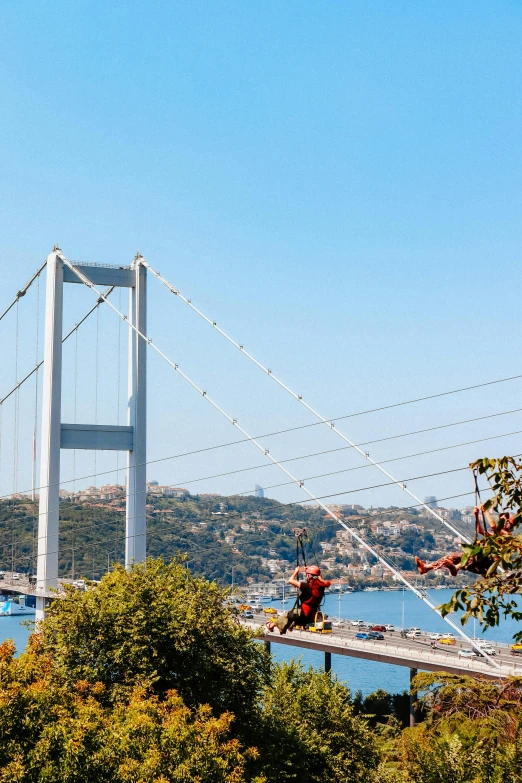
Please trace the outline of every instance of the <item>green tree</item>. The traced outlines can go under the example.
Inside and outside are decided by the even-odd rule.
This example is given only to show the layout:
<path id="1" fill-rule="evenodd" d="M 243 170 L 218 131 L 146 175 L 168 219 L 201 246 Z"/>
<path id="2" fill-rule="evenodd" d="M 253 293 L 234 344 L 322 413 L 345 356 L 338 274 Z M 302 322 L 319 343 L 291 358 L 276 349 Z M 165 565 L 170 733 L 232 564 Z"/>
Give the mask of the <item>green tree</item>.
<path id="1" fill-rule="evenodd" d="M 118 568 L 87 592 L 69 590 L 64 598 L 55 600 L 47 618 L 32 636 L 26 652 L 16 659 L 11 642 L 0 646 L 0 783 L 109 783 L 279 783 L 299 779 L 304 783 L 372 782 L 378 762 L 377 746 L 365 721 L 354 716 L 348 690 L 324 672 L 304 671 L 298 664 L 269 667 L 269 657 L 250 632 L 236 624 L 224 602 L 227 595 L 214 584 L 190 577 L 182 563 L 151 560 L 128 571 Z"/>
<path id="2" fill-rule="evenodd" d="M 271 684 L 266 690 L 263 705 L 266 723 L 267 739 L 263 753 L 266 764 L 263 771 L 267 778 L 281 783 L 298 780 L 302 783 L 369 783 L 379 762 L 376 744 L 365 721 L 354 715 L 349 691 L 327 673 L 306 669 L 294 661 L 276 666 Z"/>
<path id="3" fill-rule="evenodd" d="M 246 776 L 247 762 L 258 753 L 253 749 L 242 752 L 238 740 L 231 736 L 232 715 L 227 712 L 216 718 L 208 705 L 190 710 L 175 691 L 167 692 L 162 700 L 138 687 L 131 689 L 115 704 L 104 703 L 104 688 L 101 683 L 91 684 L 86 681 L 76 681 L 74 689 L 48 676 L 53 660 L 42 653 L 34 639 L 30 651 L 18 660 L 13 659 L 14 646 L 8 643 L 0 646 L 0 783 L 137 783 L 187 783 L 192 780 L 212 783 L 255 783 L 263 783 L 263 778 Z"/>
<path id="4" fill-rule="evenodd" d="M 41 650 L 53 658 L 53 670 L 62 681 L 73 684 L 78 681 L 101 682 L 109 699 L 117 696 L 121 690 L 142 686 L 159 695 L 174 688 L 190 708 L 207 703 L 218 713 L 231 711 L 246 737 L 256 721 L 256 709 L 262 688 L 268 677 L 268 658 L 261 646 L 252 643 L 250 635 L 237 625 L 224 605 L 225 594 L 213 583 L 191 577 L 182 563 L 150 560 L 145 564 L 137 565 L 128 571 L 119 566 L 95 588 L 87 591 L 70 591 L 66 599 L 55 600 L 41 629 Z"/>

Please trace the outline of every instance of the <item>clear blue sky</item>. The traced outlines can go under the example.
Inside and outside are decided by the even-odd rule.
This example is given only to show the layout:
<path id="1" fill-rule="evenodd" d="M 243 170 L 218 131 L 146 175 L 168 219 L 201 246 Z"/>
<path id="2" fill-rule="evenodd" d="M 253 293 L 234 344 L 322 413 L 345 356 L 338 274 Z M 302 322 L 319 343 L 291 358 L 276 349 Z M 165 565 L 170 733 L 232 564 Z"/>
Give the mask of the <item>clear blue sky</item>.
<path id="1" fill-rule="evenodd" d="M 519 372 L 518 325 L 520 308 L 522 8 L 518 2 L 253 2 L 35 2 L 6 0 L 1 3 L 0 128 L 2 303 L 24 282 L 57 241 L 71 259 L 128 264 L 138 249 L 162 272 L 330 417 Z M 257 434 L 310 420 L 152 280 L 150 334 L 232 413 Z M 234 432 L 155 358 L 151 358 L 149 457 L 154 458 L 233 439 Z M 522 406 L 521 381 L 384 415 L 347 420 L 346 431 L 356 439 L 364 440 Z M 388 458 L 522 428 L 521 414 L 421 437 L 374 447 L 372 457 Z M 151 468 L 150 477 L 177 482 L 263 462 L 251 450 L 231 450 Z M 396 471 L 403 478 L 462 465 L 480 454 L 522 451 L 519 434 L 503 441 L 398 464 Z M 102 313 L 98 420 L 113 420 L 116 323 L 111 313 Z M 272 451 L 284 457 L 342 445 L 316 428 L 303 435 L 269 440 Z M 191 485 L 192 491 L 239 491 L 279 481 L 272 469 Z M 93 420 L 93 326 L 80 341 L 84 419 Z M 379 482 L 380 477 L 367 470 L 310 484 L 320 494 Z M 420 495 L 465 491 L 467 478 L 460 474 L 417 482 Z M 360 463 L 346 454 L 301 464 L 303 477 Z M 11 381 L 13 321 L 0 325 L 3 362 L 2 394 Z M 370 504 L 407 502 L 397 490 L 347 495 L 343 500 Z M 88 291 L 68 294 L 68 322 L 74 322 L 90 304 Z M 71 353 L 66 354 L 64 418 L 71 419 Z M 31 301 L 20 303 L 25 341 L 31 345 Z M 282 489 L 267 493 L 284 500 L 298 499 L 299 491 Z M 78 457 L 78 465 L 89 473 L 93 455 Z M 21 475 L 27 479 L 29 446 L 25 446 Z M 114 465 L 114 457 L 99 456 L 97 466 Z M 71 475 L 67 454 L 63 474 Z M 11 492 L 7 477 L 0 488 Z"/>

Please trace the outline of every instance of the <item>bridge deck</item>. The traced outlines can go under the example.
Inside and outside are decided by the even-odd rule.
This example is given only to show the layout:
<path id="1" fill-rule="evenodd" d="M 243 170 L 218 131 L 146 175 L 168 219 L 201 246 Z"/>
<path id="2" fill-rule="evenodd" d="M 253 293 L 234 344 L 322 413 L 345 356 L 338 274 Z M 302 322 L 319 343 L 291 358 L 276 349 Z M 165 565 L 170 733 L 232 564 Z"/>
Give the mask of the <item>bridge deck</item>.
<path id="1" fill-rule="evenodd" d="M 495 659 L 500 668 L 492 665 L 486 659 L 458 658 L 458 651 L 465 646 L 458 643 L 450 649 L 445 649 L 440 646 L 434 649 L 427 643 L 403 639 L 399 636 L 381 641 L 359 640 L 348 634 L 341 635 L 336 633 L 320 635 L 316 635 L 306 631 L 296 629 L 292 632 L 282 636 L 276 631 L 272 633 L 267 632 L 259 638 L 264 641 L 290 647 L 298 647 L 320 652 L 353 657 L 428 671 L 443 671 L 463 675 L 479 674 L 491 679 L 509 675 L 522 676 L 522 663 L 510 658 L 509 648 L 497 648 L 497 655 Z M 263 625 L 255 622 L 243 623 L 255 631 L 263 630 Z"/>

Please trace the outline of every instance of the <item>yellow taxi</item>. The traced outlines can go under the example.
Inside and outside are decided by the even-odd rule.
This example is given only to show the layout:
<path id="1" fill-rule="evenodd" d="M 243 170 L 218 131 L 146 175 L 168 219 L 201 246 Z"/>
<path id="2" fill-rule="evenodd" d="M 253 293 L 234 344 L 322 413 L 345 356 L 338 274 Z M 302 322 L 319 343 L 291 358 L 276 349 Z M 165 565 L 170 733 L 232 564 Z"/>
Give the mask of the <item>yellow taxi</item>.
<path id="1" fill-rule="evenodd" d="M 453 637 L 450 636 L 439 639 L 439 644 L 451 645 L 455 645 L 457 640 Z"/>
<path id="2" fill-rule="evenodd" d="M 276 609 L 272 607 L 267 607 L 269 608 L 264 608 L 264 613 L 273 615 L 277 615 L 278 613 L 277 609 Z"/>

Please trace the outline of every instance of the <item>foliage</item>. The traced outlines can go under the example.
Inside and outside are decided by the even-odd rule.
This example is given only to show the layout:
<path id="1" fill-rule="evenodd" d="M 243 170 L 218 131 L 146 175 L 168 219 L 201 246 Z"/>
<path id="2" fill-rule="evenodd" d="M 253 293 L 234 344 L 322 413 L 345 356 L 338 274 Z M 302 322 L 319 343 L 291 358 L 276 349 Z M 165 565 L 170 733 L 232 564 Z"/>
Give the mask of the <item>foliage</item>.
<path id="1" fill-rule="evenodd" d="M 409 695 L 406 691 L 402 693 L 394 694 L 390 694 L 382 689 L 378 689 L 364 697 L 361 691 L 356 691 L 353 701 L 354 714 L 359 714 L 366 715 L 370 726 L 374 727 L 378 724 L 386 724 L 393 725 L 396 720 L 404 727 L 409 724 Z M 390 721 L 392 717 L 394 721 Z"/>
<path id="2" fill-rule="evenodd" d="M 312 669 L 304 670 L 296 661 L 289 664 L 283 663 L 275 668 L 271 685 L 265 692 L 264 711 L 270 739 L 263 754 L 267 764 L 263 771 L 268 776 L 274 775 L 274 780 L 280 783 L 297 780 L 301 783 L 343 783 L 348 780 L 352 783 L 368 783 L 372 772 L 378 765 L 377 749 L 370 732 L 364 721 L 354 716 L 349 691 L 325 672 L 316 673 Z"/>
<path id="3" fill-rule="evenodd" d="M 497 680 L 486 680 L 482 678 L 451 674 L 443 672 L 421 673 L 414 678 L 413 688 L 424 693 L 420 700 L 430 712 L 431 722 L 456 716 L 471 720 L 480 720 L 492 717 L 498 726 L 497 734 L 514 736 L 522 709 L 522 678 L 509 677 Z M 493 722 L 489 721 L 488 730 L 491 734 Z"/>
<path id="4" fill-rule="evenodd" d="M 498 626 L 501 614 L 522 621 L 522 613 L 516 600 L 510 597 L 522 591 L 522 535 L 495 531 L 491 531 L 486 537 L 469 545 L 463 545 L 463 565 L 472 559 L 484 568 L 486 575 L 470 587 L 456 591 L 448 603 L 440 607 L 443 616 L 456 611 L 464 611 L 461 621 L 464 625 L 471 617 L 477 618 L 483 627 Z M 484 509 L 498 514 L 509 513 L 513 515 L 516 529 L 522 521 L 522 461 L 513 457 L 505 457 L 497 459 L 482 458 L 469 466 L 481 475 L 485 475 L 495 495 L 484 503 Z M 522 630 L 514 635 L 515 640 L 522 640 Z"/>
<path id="5" fill-rule="evenodd" d="M 167 565 L 160 560 L 150 560 L 127 571 L 121 567 L 105 577 L 97 588 L 85 592 L 70 590 L 67 599 L 55 601 L 41 630 L 42 651 L 53 658 L 53 670 L 61 680 L 72 684 L 78 681 L 101 682 L 105 688 L 108 699 L 119 697 L 121 691 L 143 686 L 158 694 L 175 689 L 190 708 L 206 702 L 218 713 L 227 710 L 234 714 L 245 731 L 251 726 L 257 700 L 268 674 L 268 662 L 264 649 L 251 642 L 250 635 L 237 625 L 224 605 L 225 594 L 213 583 L 191 577 L 182 564 L 174 561 Z"/>
<path id="6" fill-rule="evenodd" d="M 13 647 L 5 644 L 0 649 L 0 783 L 84 783 L 89 780 L 98 783 L 185 783 L 189 781 L 204 781 L 210 783 L 243 783 L 248 758 L 257 754 L 255 750 L 241 751 L 238 741 L 229 735 L 233 717 L 229 712 L 215 718 L 207 705 L 190 710 L 174 691 L 167 692 L 164 699 L 149 695 L 139 687 L 130 690 L 123 699 L 109 706 L 100 698 L 104 693 L 103 685 L 77 681 L 73 689 L 48 677 L 51 660 L 33 644 L 33 650 L 17 661 L 12 659 Z M 250 778 L 262 783 L 262 778 Z"/>
<path id="7" fill-rule="evenodd" d="M 278 783 L 299 778 L 305 783 L 352 780 L 369 782 L 378 762 L 376 744 L 364 720 L 353 716 L 349 691 L 324 672 L 305 671 L 297 664 L 268 667 L 268 655 L 248 631 L 237 625 L 223 603 L 227 595 L 214 584 L 191 578 L 182 564 L 150 560 L 127 571 L 118 568 L 87 592 L 69 590 L 65 598 L 57 600 L 20 658 L 13 658 L 14 646 L 9 642 L 0 647 L 0 783 L 82 783 L 86 781 L 131 783 Z"/>
<path id="8" fill-rule="evenodd" d="M 434 730 L 424 723 L 412 729 L 404 730 L 400 743 L 400 758 L 399 769 L 407 783 L 519 783 L 522 758 L 522 742 L 518 736 L 511 742 L 503 744 L 467 737 L 465 729 L 469 729 L 469 725 L 447 727 L 443 725 Z"/>

